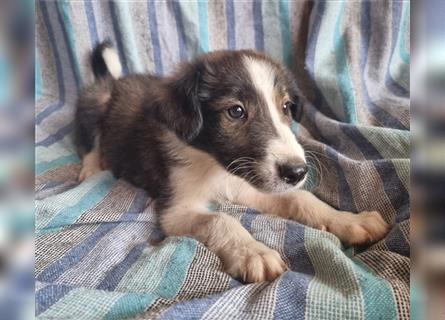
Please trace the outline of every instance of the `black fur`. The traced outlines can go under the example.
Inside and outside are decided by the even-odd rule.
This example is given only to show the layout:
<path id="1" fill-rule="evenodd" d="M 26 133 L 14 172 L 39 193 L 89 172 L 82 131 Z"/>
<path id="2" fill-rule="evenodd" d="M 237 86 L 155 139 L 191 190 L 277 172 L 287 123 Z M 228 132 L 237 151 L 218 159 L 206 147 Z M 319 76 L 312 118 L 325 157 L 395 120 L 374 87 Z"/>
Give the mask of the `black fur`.
<path id="1" fill-rule="evenodd" d="M 154 100 L 149 99 L 145 107 L 145 112 L 148 117 L 154 117 L 179 136 L 186 141 L 191 141 L 198 135 L 202 127 L 203 123 L 201 108 L 201 103 L 198 97 L 198 92 L 201 75 L 199 66 L 191 64 L 186 66 L 182 74 L 177 78 L 171 79 L 162 85 L 166 88 L 161 90 L 165 95 L 154 96 Z"/>
<path id="2" fill-rule="evenodd" d="M 94 49 L 91 55 L 91 65 L 93 72 L 94 75 L 96 79 L 104 78 L 108 76 L 110 76 L 110 74 L 107 67 L 102 55 L 104 50 L 107 48 L 112 48 L 112 44 L 109 40 L 105 40 L 105 41 L 101 43 L 97 46 Z"/>
<path id="3" fill-rule="evenodd" d="M 87 87 L 83 89 L 78 98 L 75 116 L 75 142 L 78 147 L 81 154 L 87 153 L 91 151 L 94 145 L 95 136 L 99 133 L 101 127 L 108 107 L 108 101 L 107 97 L 112 94 L 114 81 L 111 78 L 99 79 L 93 86 Z"/>

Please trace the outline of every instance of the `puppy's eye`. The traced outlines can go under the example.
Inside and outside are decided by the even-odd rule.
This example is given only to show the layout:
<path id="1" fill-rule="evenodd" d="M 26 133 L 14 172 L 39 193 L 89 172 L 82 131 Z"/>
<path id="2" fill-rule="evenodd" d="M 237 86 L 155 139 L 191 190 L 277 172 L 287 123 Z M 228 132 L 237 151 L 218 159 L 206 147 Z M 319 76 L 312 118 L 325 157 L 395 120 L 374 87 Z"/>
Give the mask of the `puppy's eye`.
<path id="1" fill-rule="evenodd" d="M 286 115 L 289 114 L 290 111 L 292 106 L 293 106 L 293 103 L 289 101 L 286 101 L 283 105 L 283 111 Z"/>
<path id="2" fill-rule="evenodd" d="M 246 117 L 246 113 L 244 109 L 244 108 L 239 105 L 235 105 L 235 106 L 230 107 L 227 111 L 230 117 L 234 119 L 242 119 Z"/>

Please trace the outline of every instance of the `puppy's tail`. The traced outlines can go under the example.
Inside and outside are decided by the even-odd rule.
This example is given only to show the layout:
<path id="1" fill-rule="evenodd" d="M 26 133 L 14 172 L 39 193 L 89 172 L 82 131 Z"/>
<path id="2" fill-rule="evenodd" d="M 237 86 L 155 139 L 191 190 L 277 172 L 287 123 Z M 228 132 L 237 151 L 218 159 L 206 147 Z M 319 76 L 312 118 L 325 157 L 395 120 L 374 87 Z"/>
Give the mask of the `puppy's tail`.
<path id="1" fill-rule="evenodd" d="M 121 78 L 122 74 L 122 67 L 118 55 L 112 46 L 111 42 L 109 40 L 105 40 L 105 41 L 97 45 L 94 49 L 91 55 L 91 64 L 94 75 L 96 79 L 102 78 L 110 76 L 115 79 Z"/>

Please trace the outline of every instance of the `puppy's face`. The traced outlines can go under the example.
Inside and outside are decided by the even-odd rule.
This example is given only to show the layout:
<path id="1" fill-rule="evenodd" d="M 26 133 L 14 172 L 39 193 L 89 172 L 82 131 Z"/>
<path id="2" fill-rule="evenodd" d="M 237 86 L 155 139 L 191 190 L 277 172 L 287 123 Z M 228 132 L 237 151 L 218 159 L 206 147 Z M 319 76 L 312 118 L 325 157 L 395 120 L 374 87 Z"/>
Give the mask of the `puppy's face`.
<path id="1" fill-rule="evenodd" d="M 297 95 L 294 82 L 290 76 L 280 65 L 260 54 L 250 51 L 224 51 L 206 55 L 194 62 L 193 66 L 186 68 L 186 73 L 194 74 L 194 87 L 186 90 L 188 94 L 195 95 L 188 104 L 198 104 L 192 113 L 199 112 L 194 116 L 201 119 L 201 123 L 189 139 L 189 143 L 212 155 L 232 173 L 243 178 L 256 187 L 268 192 L 280 192 L 299 187 L 304 183 L 307 169 L 304 151 L 291 130 L 292 112 L 297 112 Z"/>

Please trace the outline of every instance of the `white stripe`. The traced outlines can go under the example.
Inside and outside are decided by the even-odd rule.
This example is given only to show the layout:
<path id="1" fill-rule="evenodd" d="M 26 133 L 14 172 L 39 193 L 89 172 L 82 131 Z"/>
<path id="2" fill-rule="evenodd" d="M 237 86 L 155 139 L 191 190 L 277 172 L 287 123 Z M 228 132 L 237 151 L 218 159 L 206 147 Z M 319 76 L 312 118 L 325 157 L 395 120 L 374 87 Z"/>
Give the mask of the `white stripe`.
<path id="1" fill-rule="evenodd" d="M 263 94 L 269 110 L 272 121 L 279 137 L 271 141 L 272 152 L 277 155 L 293 157 L 297 157 L 304 160 L 304 151 L 297 141 L 289 126 L 282 121 L 278 112 L 278 109 L 273 100 L 274 92 L 275 67 L 266 61 L 244 56 L 244 63 L 250 75 L 252 82 L 259 92 Z"/>
<path id="2" fill-rule="evenodd" d="M 122 73 L 122 68 L 120 63 L 119 58 L 115 50 L 111 48 L 105 48 L 102 53 L 102 56 L 104 60 L 108 70 L 113 77 L 113 78 L 117 79 L 121 77 Z"/>

